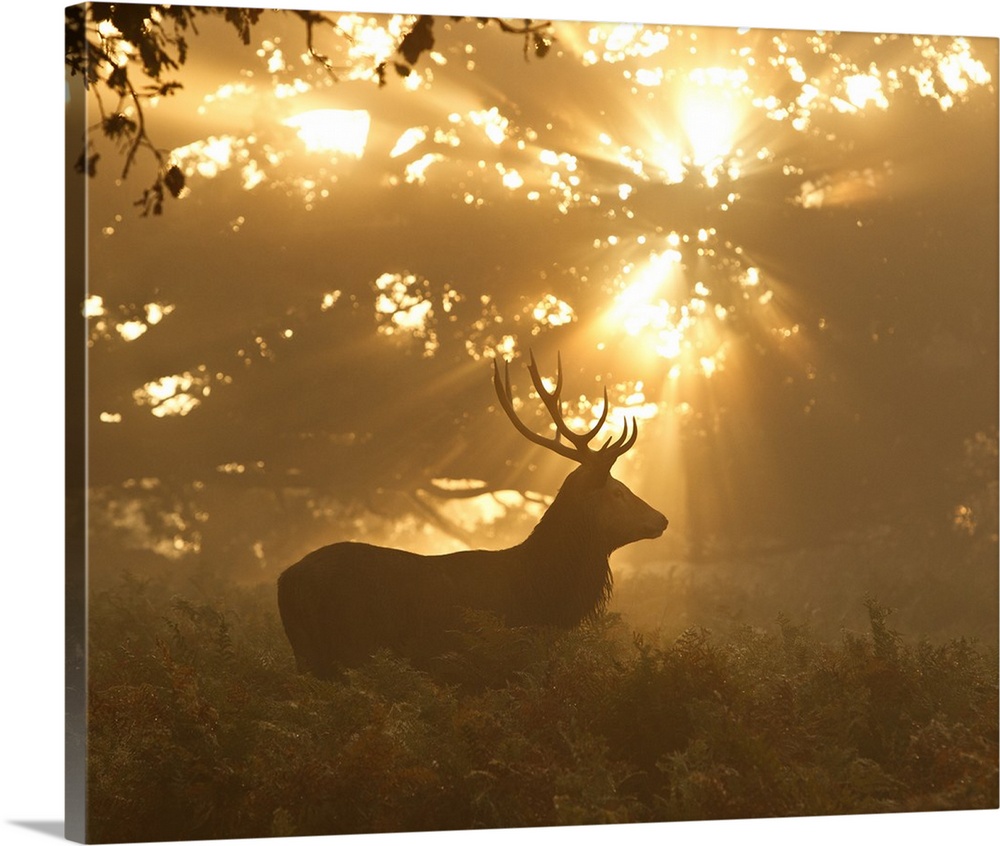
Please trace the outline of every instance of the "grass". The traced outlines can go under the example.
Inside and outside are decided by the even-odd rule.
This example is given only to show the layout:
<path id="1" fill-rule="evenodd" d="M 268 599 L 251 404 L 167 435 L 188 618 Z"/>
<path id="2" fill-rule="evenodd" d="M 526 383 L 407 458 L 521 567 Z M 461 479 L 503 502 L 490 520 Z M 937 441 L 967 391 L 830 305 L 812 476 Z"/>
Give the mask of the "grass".
<path id="1" fill-rule="evenodd" d="M 997 808 L 997 655 L 971 640 L 908 641 L 891 629 L 889 609 L 867 598 L 867 630 L 821 641 L 804 625 L 782 617 L 769 630 L 737 625 L 722 633 L 690 628 L 668 643 L 633 631 L 614 613 L 572 632 L 507 629 L 488 617 L 469 615 L 463 649 L 424 673 L 386 652 L 334 682 L 297 675 L 276 611 L 272 586 L 247 587 L 126 577 L 90 597 L 88 839 L 97 842 L 220 838 L 986 808 Z"/>

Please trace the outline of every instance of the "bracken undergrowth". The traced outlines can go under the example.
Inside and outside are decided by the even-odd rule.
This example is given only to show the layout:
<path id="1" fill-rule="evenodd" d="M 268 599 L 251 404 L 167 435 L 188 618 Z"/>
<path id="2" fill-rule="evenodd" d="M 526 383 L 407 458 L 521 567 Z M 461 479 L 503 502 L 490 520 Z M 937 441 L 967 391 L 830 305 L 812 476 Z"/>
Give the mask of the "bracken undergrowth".
<path id="1" fill-rule="evenodd" d="M 745 626 L 719 633 L 693 628 L 668 643 L 633 631 L 614 613 L 570 632 L 506 628 L 486 615 L 467 616 L 463 649 L 420 671 L 387 651 L 333 682 L 298 675 L 278 618 L 272 588 L 185 584 L 127 576 L 91 596 L 89 658 L 88 840 L 99 842 L 221 838 L 992 808 L 998 807 L 997 652 L 966 640 L 908 643 L 889 626 L 890 610 L 866 598 L 870 628 L 828 643 L 812 637 L 807 627 L 781 617 L 769 631 Z"/>

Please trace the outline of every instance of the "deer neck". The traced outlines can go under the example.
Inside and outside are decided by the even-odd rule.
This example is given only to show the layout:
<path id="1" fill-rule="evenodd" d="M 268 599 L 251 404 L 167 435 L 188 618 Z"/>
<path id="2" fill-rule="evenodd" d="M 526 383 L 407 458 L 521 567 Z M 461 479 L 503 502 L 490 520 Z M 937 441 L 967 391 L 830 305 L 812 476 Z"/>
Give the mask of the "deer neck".
<path id="1" fill-rule="evenodd" d="M 592 520 L 582 519 L 578 516 L 571 520 L 557 508 L 558 497 L 526 540 L 515 548 L 522 574 L 519 582 L 525 592 L 538 602 L 537 618 L 528 622 L 543 622 L 566 626 L 571 626 L 604 610 L 611 594 L 612 578 L 608 560 L 610 552 Z"/>
<path id="2" fill-rule="evenodd" d="M 553 555 L 563 553 L 575 561 L 591 560 L 605 563 L 615 547 L 609 541 L 599 513 L 600 499 L 595 495 L 607 479 L 607 472 L 581 466 L 568 475 L 555 498 L 525 542 L 533 551 L 550 550 Z"/>
<path id="3" fill-rule="evenodd" d="M 564 556 L 575 561 L 592 560 L 606 563 L 611 551 L 594 520 L 588 514 L 580 512 L 571 505 L 564 505 L 557 497 L 528 537 L 520 546 L 534 554 L 545 553 L 549 556 Z"/>

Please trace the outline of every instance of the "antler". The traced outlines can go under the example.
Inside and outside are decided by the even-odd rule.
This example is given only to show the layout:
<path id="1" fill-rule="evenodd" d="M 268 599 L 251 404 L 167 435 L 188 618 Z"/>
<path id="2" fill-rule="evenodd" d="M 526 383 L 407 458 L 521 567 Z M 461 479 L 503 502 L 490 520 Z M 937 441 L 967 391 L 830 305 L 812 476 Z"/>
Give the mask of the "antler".
<path id="1" fill-rule="evenodd" d="M 514 410 L 509 371 L 509 363 L 505 362 L 504 375 L 502 382 L 498 363 L 494 360 L 494 386 L 502 408 L 519 432 L 532 442 L 582 464 L 602 464 L 609 470 L 616 459 L 633 446 L 637 437 L 638 423 L 633 419 L 630 434 L 628 420 L 621 435 L 613 443 L 611 437 L 597 450 L 590 449 L 589 444 L 603 426 L 607 418 L 609 406 L 606 386 L 604 390 L 602 411 L 595 425 L 585 433 L 574 432 L 565 422 L 562 412 L 562 402 L 560 397 L 562 386 L 561 356 L 557 356 L 557 371 L 555 388 L 551 391 L 547 390 L 539 373 L 533 354 L 529 350 L 530 362 L 528 368 L 532 381 L 556 428 L 555 435 L 551 438 L 544 437 L 527 427 L 520 419 Z M 562 443 L 563 437 L 570 445 Z"/>

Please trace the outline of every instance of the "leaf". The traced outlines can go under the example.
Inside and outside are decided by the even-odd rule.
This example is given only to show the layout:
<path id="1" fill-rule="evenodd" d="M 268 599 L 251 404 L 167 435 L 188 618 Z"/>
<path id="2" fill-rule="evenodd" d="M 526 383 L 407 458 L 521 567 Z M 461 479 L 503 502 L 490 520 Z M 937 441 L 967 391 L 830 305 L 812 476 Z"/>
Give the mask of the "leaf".
<path id="1" fill-rule="evenodd" d="M 146 87 L 145 91 L 152 96 L 168 96 L 183 88 L 183 84 L 176 82 L 167 82 L 160 85 L 151 85 Z"/>
<path id="2" fill-rule="evenodd" d="M 165 67 L 177 68 L 176 64 L 167 53 L 161 50 L 155 42 L 148 38 L 144 38 L 137 43 L 138 50 L 144 70 L 149 77 L 157 80 Z"/>
<path id="3" fill-rule="evenodd" d="M 398 48 L 398 52 L 402 54 L 408 63 L 412 65 L 416 63 L 422 53 L 432 49 L 434 45 L 433 27 L 434 19 L 431 15 L 421 15 L 415 23 L 413 28 L 404 38 Z"/>
<path id="4" fill-rule="evenodd" d="M 100 157 L 99 153 L 88 156 L 87 152 L 83 152 L 74 165 L 75 172 L 82 174 L 86 173 L 87 176 L 92 177 L 96 176 L 96 164 Z"/>
<path id="5" fill-rule="evenodd" d="M 534 35 L 534 50 L 536 57 L 543 58 L 547 55 L 551 47 L 551 42 L 539 33 L 535 32 Z"/>
<path id="6" fill-rule="evenodd" d="M 107 79 L 107 86 L 120 93 L 124 93 L 128 82 L 128 76 L 125 66 L 119 66 L 114 69 Z"/>
<path id="7" fill-rule="evenodd" d="M 158 179 L 151 188 L 146 189 L 143 193 L 142 197 L 134 203 L 135 206 L 144 208 L 140 216 L 147 217 L 151 212 L 155 215 L 161 215 L 163 211 L 163 179 Z"/>
<path id="8" fill-rule="evenodd" d="M 262 10 L 241 8 L 233 8 L 231 9 L 226 9 L 224 13 L 225 20 L 235 28 L 244 45 L 249 45 L 251 40 L 251 28 L 258 22 Z"/>
<path id="9" fill-rule="evenodd" d="M 185 186 L 185 177 L 180 168 L 175 165 L 168 169 L 164 177 L 163 182 L 166 188 L 175 199 L 179 197 Z"/>
<path id="10" fill-rule="evenodd" d="M 106 136 L 115 139 L 127 134 L 134 134 L 137 129 L 137 125 L 135 121 L 123 114 L 118 113 L 108 116 L 102 123 L 102 128 Z"/>

